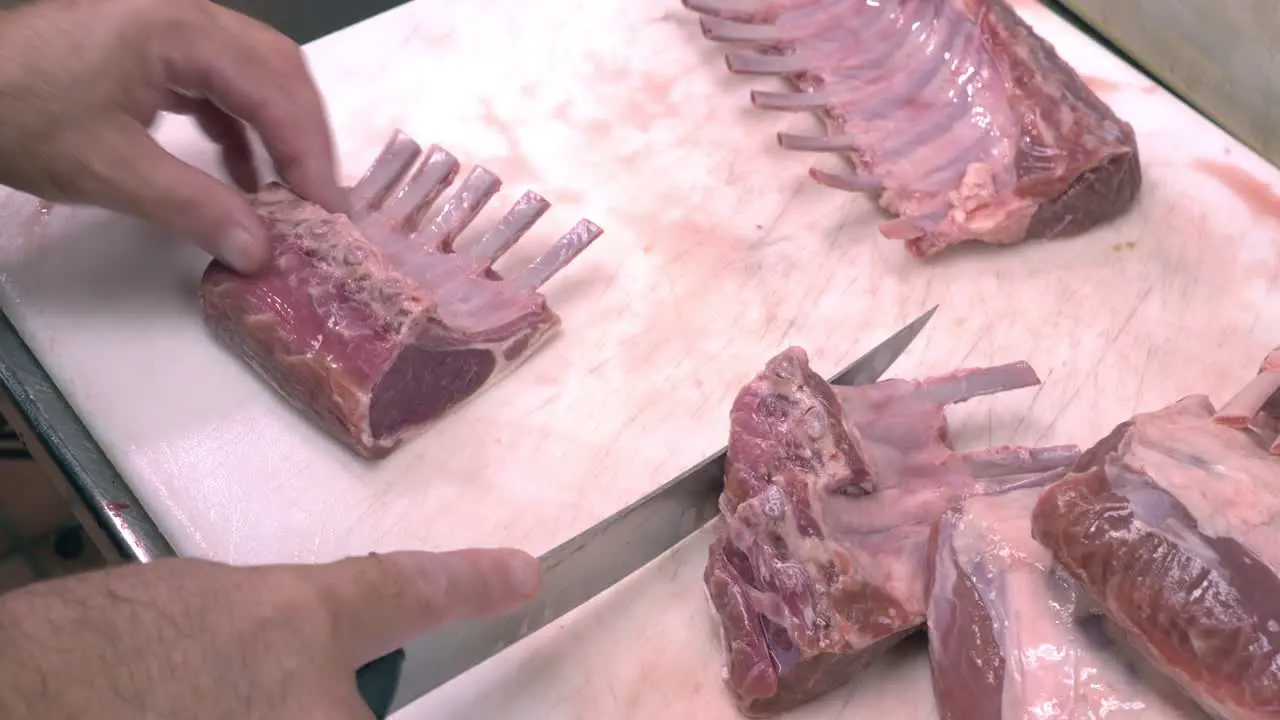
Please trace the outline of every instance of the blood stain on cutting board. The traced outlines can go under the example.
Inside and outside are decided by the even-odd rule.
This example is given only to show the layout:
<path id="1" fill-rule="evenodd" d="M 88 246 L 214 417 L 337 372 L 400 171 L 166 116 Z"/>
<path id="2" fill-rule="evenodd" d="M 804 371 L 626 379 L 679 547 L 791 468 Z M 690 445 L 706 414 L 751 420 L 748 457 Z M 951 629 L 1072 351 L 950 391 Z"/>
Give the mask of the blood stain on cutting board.
<path id="1" fill-rule="evenodd" d="M 1193 161 L 1193 166 L 1202 173 L 1216 180 L 1228 189 L 1254 213 L 1280 221 L 1280 194 L 1249 172 L 1236 165 L 1219 160 L 1199 158 Z"/>
<path id="2" fill-rule="evenodd" d="M 1151 94 L 1159 91 L 1159 86 L 1152 82 L 1136 83 L 1125 82 L 1102 77 L 1090 75 L 1082 75 L 1083 80 L 1089 88 L 1100 95 L 1116 93 L 1128 90 L 1135 90 L 1144 94 Z"/>
<path id="3" fill-rule="evenodd" d="M 1107 78 L 1085 75 L 1083 78 L 1087 86 L 1095 92 L 1101 94 L 1110 93 L 1122 89 L 1123 85 L 1116 81 Z"/>

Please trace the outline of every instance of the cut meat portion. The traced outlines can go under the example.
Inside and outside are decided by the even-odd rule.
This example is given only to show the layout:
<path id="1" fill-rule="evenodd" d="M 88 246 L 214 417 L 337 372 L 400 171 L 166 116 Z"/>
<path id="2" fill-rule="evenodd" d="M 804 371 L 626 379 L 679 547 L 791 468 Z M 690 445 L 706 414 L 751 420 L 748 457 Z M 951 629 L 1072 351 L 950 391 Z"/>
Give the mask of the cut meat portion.
<path id="1" fill-rule="evenodd" d="M 200 291 L 204 318 L 221 342 L 251 365 L 299 410 L 361 455 L 379 459 L 447 411 L 520 364 L 561 322 L 537 290 L 603 232 L 583 219 L 530 266 L 512 278 L 502 278 L 491 267 L 551 206 L 545 199 L 529 191 L 479 240 L 455 251 L 454 242 L 499 190 L 502 180 L 482 167 L 474 167 L 437 211 L 432 206 L 459 174 L 459 161 L 434 144 L 426 150 L 398 131 L 350 193 L 352 215 L 333 215 L 273 183 L 253 199 L 273 238 L 273 263 L 264 274 L 242 277 L 215 260 L 205 272 Z"/>
<path id="2" fill-rule="evenodd" d="M 711 548 L 703 579 L 725 639 L 727 686 L 745 715 L 764 716 L 804 703 L 847 682 L 856 672 L 924 623 L 927 570 L 927 540 L 932 523 L 948 507 L 963 498 L 992 491 L 1071 463 L 1080 453 L 1075 446 L 1032 448 L 1005 446 L 965 454 L 953 450 L 943 407 L 978 396 L 1037 385 L 1040 379 L 1026 362 L 958 372 L 921 381 L 889 380 L 866 386 L 833 388 L 810 369 L 805 351 L 792 347 L 777 356 L 739 393 L 732 407 L 726 483 L 720 502 L 724 523 Z"/>
<path id="3" fill-rule="evenodd" d="M 1066 475 L 1066 469 L 1043 475 L 1034 486 L 969 499 L 942 514 L 931 537 L 931 573 L 927 617 L 935 693 L 941 720 L 1021 720 L 1025 718 L 1140 718 L 1158 720 L 1206 718 L 1199 708 L 1166 683 L 1149 683 L 1149 668 L 1129 664 L 1077 585 L 1054 566 L 1050 553 L 1031 538 L 1031 512 L 1045 485 Z"/>
<path id="4" fill-rule="evenodd" d="M 1271 440 L 1249 428 L 1237 429 L 1214 420 L 1215 409 L 1207 397 L 1195 394 L 1159 411 L 1134 416 L 1088 451 L 1066 479 L 1047 489 L 1033 510 L 1032 533 L 1123 632 L 1130 644 L 1217 718 L 1275 718 L 1280 711 L 1280 501 L 1280 458 L 1270 452 Z M 1267 398 L 1248 387 L 1226 408 L 1258 407 Z"/>
<path id="5" fill-rule="evenodd" d="M 996 244 L 1075 235 L 1123 214 L 1134 202 L 1142 182 L 1135 132 L 1002 0 L 683 0 L 686 7 L 702 14 L 702 32 L 711 40 L 750 46 L 726 55 L 731 72 L 781 76 L 800 92 L 752 92 L 752 103 L 761 108 L 815 113 L 827 129 L 823 137 L 779 134 L 780 145 L 795 150 L 839 153 L 851 163 L 856 175 L 843 176 L 812 169 L 814 180 L 839 189 L 878 194 L 880 205 L 899 218 L 880 226 L 885 237 L 905 240 L 911 253 L 926 258 L 967 239 Z"/>

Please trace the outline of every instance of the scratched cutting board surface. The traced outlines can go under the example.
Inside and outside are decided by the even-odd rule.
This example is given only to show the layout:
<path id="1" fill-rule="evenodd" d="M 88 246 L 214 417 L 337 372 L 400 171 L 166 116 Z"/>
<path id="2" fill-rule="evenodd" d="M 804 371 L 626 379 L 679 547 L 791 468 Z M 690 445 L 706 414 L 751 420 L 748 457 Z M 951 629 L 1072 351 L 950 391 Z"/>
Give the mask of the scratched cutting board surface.
<path id="1" fill-rule="evenodd" d="M 375 550 L 509 544 L 541 553 L 673 476 L 725 442 L 729 400 L 772 354 L 793 343 L 807 348 L 818 371 L 828 374 L 936 302 L 942 310 L 892 373 L 911 376 L 1026 358 L 1046 380 L 1043 386 L 969 403 L 950 413 L 958 444 L 1092 442 L 1126 416 L 1202 390 L 1222 402 L 1280 338 L 1280 290 L 1276 290 L 1280 173 L 1039 5 L 1021 11 L 1138 131 L 1146 181 L 1139 204 L 1122 220 L 1077 239 L 955 252 L 925 265 L 876 232 L 881 217 L 868 199 L 819 187 L 805 175 L 814 158 L 777 149 L 775 131 L 813 127 L 813 120 L 751 109 L 748 82 L 725 73 L 721 50 L 701 38 L 694 18 L 675 2 L 419 0 L 310 45 L 307 52 L 330 107 L 347 183 L 355 180 L 394 127 L 496 170 L 507 182 L 497 206 L 533 187 L 556 206 L 505 262 L 507 269 L 529 261 L 580 216 L 599 222 L 607 234 L 546 288 L 565 330 L 522 368 L 379 465 L 360 461 L 305 423 L 240 362 L 215 344 L 199 321 L 195 287 L 207 258 L 133 221 L 99 211 L 59 208 L 45 214 L 25 195 L 0 196 L 4 308 L 179 553 L 234 562 L 319 561 Z M 403 711 L 403 717 L 734 717 L 719 683 L 719 653 L 699 582 L 707 537 L 701 534 L 563 621 Z M 926 668 L 917 646 L 795 717 L 842 717 L 883 709 L 897 717 L 932 717 Z M 211 169 L 215 155 L 187 122 L 173 119 L 157 130 L 168 148 Z"/>

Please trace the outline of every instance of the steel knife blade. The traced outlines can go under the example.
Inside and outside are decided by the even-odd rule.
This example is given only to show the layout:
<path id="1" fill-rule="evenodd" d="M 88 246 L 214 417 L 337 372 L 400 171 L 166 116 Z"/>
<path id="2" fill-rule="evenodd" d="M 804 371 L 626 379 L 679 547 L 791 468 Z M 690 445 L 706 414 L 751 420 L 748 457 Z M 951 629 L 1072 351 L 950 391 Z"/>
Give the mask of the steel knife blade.
<path id="1" fill-rule="evenodd" d="M 507 614 L 458 622 L 433 630 L 409 645 L 391 710 L 399 709 L 552 622 L 627 577 L 705 525 L 719 513 L 718 500 L 724 486 L 727 446 L 666 484 L 542 556 L 543 582 L 539 595 L 529 603 Z M 875 382 L 910 345 L 937 310 L 935 306 L 829 379 L 833 385 L 857 385 Z"/>

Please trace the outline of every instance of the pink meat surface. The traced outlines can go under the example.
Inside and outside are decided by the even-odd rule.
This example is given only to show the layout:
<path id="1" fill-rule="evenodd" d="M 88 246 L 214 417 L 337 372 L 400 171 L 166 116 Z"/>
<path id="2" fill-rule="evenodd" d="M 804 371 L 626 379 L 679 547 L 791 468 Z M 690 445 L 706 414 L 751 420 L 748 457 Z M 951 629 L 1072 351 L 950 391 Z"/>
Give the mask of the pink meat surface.
<path id="1" fill-rule="evenodd" d="M 1122 215 L 1135 201 L 1142 182 L 1134 130 L 1089 89 L 1080 76 L 1002 0 L 683 0 L 686 7 L 702 14 L 703 33 L 711 40 L 745 46 L 726 55 L 729 70 L 736 73 L 782 76 L 795 88 L 794 92 L 752 91 L 752 104 L 765 109 L 813 112 L 827 130 L 822 136 L 779 135 L 780 145 L 793 150 L 838 153 L 850 162 L 854 175 L 840 175 L 812 169 L 813 179 L 837 189 L 876 194 L 882 207 L 898 218 L 880 226 L 885 237 L 904 240 L 912 254 L 927 258 L 968 239 L 996 245 L 1075 235 Z"/>
<path id="2" fill-rule="evenodd" d="M 1273 452 L 1274 430 L 1249 424 L 1274 392 L 1274 352 L 1260 375 L 1218 412 L 1207 397 L 1195 394 L 1160 410 L 1133 416 L 1085 453 L 1068 477 L 1045 490 L 1032 515 L 1032 534 L 1119 628 L 1127 642 L 1214 717 L 1230 720 L 1257 720 L 1280 716 L 1280 457 Z"/>
<path id="3" fill-rule="evenodd" d="M 1046 486 L 1068 474 L 1064 468 L 1044 475 L 1033 484 L 1006 492 L 973 497 L 943 513 L 931 537 L 931 567 L 927 621 L 933 687 L 941 720 L 1208 720 L 1206 715 L 1170 683 L 1163 681 L 1117 643 L 1107 624 L 1075 582 L 1056 567 L 1049 552 L 1031 537 L 1031 512 Z"/>
<path id="4" fill-rule="evenodd" d="M 953 450 L 943 407 L 976 397 L 1040 384 L 1035 372 L 1025 363 L 966 370 L 920 381 L 890 380 L 859 387 L 832 387 L 810 369 L 805 351 L 793 347 L 776 356 L 738 395 L 732 407 L 725 490 L 720 502 L 725 523 L 711 548 L 703 578 L 724 638 L 727 686 L 744 714 L 763 717 L 805 703 L 847 682 L 862 668 L 923 624 L 925 618 L 928 538 L 932 524 L 943 511 L 960 500 L 1025 481 L 1028 476 L 1068 465 L 1080 454 L 1075 446 L 1033 448 L 1006 446 L 966 453 Z"/>
<path id="5" fill-rule="evenodd" d="M 434 204 L 458 177 L 460 162 L 437 145 L 424 149 L 398 131 L 350 193 L 351 215 L 331 214 L 274 183 L 255 196 L 255 206 L 270 229 L 274 256 L 269 270 L 253 277 L 240 276 L 215 260 L 206 270 L 200 288 L 203 317 L 218 339 L 257 371 L 301 412 L 363 457 L 382 458 L 449 410 L 516 367 L 537 348 L 561 322 L 537 290 L 602 233 L 595 225 L 583 219 L 530 266 L 506 279 L 491 268 L 551 207 L 544 198 L 527 191 L 480 240 L 458 249 L 453 244 L 501 188 L 501 179 L 481 166 L 472 169 L 437 210 Z"/>

